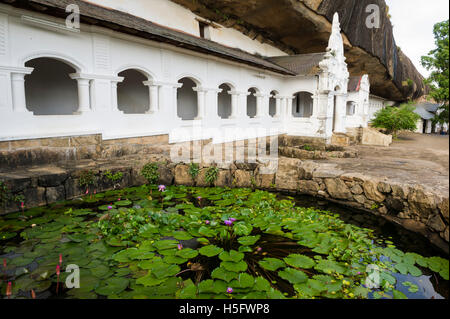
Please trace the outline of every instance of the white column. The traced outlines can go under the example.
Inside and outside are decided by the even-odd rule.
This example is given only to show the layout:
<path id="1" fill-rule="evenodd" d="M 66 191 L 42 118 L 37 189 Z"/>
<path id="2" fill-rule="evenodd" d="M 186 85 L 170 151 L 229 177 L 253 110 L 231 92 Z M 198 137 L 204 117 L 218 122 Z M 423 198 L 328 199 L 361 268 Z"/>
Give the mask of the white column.
<path id="1" fill-rule="evenodd" d="M 200 87 L 193 88 L 193 90 L 197 92 L 197 101 L 198 113 L 196 118 L 194 119 L 197 120 L 202 120 L 205 116 L 205 103 L 206 93 L 205 95 L 206 90 L 205 89 Z"/>
<path id="2" fill-rule="evenodd" d="M 117 86 L 120 81 L 111 81 L 111 112 L 119 112 L 118 105 L 118 101 Z"/>
<path id="3" fill-rule="evenodd" d="M 229 93 L 231 96 L 231 114 L 229 118 L 229 119 L 233 119 L 237 118 L 238 111 L 239 97 L 239 93 L 234 91 L 230 91 Z"/>
<path id="4" fill-rule="evenodd" d="M 263 101 L 264 95 L 262 94 L 257 94 L 259 93 L 253 95 L 257 96 L 256 97 L 256 113 L 255 118 L 261 118 L 263 113 L 263 109 L 262 111 L 263 105 Z"/>
<path id="5" fill-rule="evenodd" d="M 282 100 L 281 96 L 277 95 L 273 97 L 276 99 L 276 111 L 274 117 L 275 118 L 280 118 L 281 114 Z"/>
<path id="6" fill-rule="evenodd" d="M 344 116 L 345 116 L 346 99 L 345 94 L 336 94 L 336 106 L 335 111 L 336 113 L 334 117 L 335 119 L 335 127 L 334 132 L 337 133 L 344 133 L 346 132 L 345 125 L 345 120 Z"/>
<path id="7" fill-rule="evenodd" d="M 78 89 L 78 113 L 84 113 L 89 112 L 91 111 L 90 102 L 90 83 L 91 79 L 83 77 L 79 74 L 75 73 L 76 74 L 70 74 L 69 76 L 77 81 Z"/>
<path id="8" fill-rule="evenodd" d="M 16 113 L 32 113 L 26 108 L 25 85 L 25 75 L 31 73 L 31 71 L 28 73 L 11 73 L 12 89 L 12 93 L 13 111 Z"/>
<path id="9" fill-rule="evenodd" d="M 143 84 L 149 88 L 149 98 L 150 102 L 149 109 L 146 113 L 148 114 L 152 114 L 158 111 L 159 109 L 159 85 L 152 81 L 144 81 Z"/>

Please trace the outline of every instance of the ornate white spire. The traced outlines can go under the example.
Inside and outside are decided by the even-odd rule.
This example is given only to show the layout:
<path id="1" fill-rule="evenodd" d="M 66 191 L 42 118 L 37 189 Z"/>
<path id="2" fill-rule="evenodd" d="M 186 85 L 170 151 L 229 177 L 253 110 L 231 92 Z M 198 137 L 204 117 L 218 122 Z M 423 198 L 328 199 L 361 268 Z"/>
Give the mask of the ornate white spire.
<path id="1" fill-rule="evenodd" d="M 343 58 L 345 62 L 344 51 L 343 38 L 342 38 L 340 25 L 338 12 L 336 12 L 333 17 L 332 30 L 329 41 L 327 49 L 327 51 L 334 55 L 335 57 L 339 59 Z"/>

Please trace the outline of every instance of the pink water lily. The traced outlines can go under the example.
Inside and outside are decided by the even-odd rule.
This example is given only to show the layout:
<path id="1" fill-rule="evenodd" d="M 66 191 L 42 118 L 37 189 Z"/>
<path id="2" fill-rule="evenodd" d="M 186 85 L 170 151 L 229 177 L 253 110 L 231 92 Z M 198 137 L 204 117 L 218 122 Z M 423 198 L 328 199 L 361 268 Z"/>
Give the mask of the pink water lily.
<path id="1" fill-rule="evenodd" d="M 109 211 L 110 210 L 114 208 L 113 207 L 111 205 L 107 207 Z"/>
<path id="2" fill-rule="evenodd" d="M 234 223 L 230 220 L 225 220 L 224 222 L 226 226 L 230 226 Z"/>
<path id="3" fill-rule="evenodd" d="M 183 249 L 183 245 L 182 244 L 178 244 L 178 246 L 177 244 L 178 250 L 182 250 Z"/>
<path id="4" fill-rule="evenodd" d="M 159 184 L 158 189 L 160 192 L 164 192 L 166 190 L 166 186 L 164 185 L 160 185 Z"/>
<path id="5" fill-rule="evenodd" d="M 234 222 L 238 220 L 235 218 L 232 218 L 228 219 L 232 222 Z"/>
<path id="6" fill-rule="evenodd" d="M 210 223 L 209 219 L 208 221 L 207 219 L 205 222 L 206 225 L 209 225 Z"/>
<path id="7" fill-rule="evenodd" d="M 232 294 L 233 293 L 233 289 L 230 287 L 228 287 L 226 291 L 228 295 L 229 294 Z"/>

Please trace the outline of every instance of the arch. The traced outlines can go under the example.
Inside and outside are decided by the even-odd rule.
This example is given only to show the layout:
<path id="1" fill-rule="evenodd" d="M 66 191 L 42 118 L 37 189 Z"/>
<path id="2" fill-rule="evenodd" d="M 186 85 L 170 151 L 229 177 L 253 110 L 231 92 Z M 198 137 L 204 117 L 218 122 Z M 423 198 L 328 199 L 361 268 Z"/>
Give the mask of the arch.
<path id="1" fill-rule="evenodd" d="M 128 64 L 123 66 L 118 69 L 117 70 L 115 74 L 119 74 L 125 71 L 130 70 L 134 70 L 139 72 L 143 75 L 149 80 L 155 80 L 156 78 L 153 72 L 144 67 L 132 64 Z"/>
<path id="2" fill-rule="evenodd" d="M 180 81 L 186 78 L 189 79 L 195 83 L 197 87 L 200 87 L 202 84 L 202 80 L 198 77 L 189 73 L 185 73 L 181 75 L 180 75 L 176 78 L 178 83 L 182 83 Z"/>
<path id="3" fill-rule="evenodd" d="M 184 77 L 177 81 L 183 85 L 177 89 L 177 116 L 183 120 L 194 120 L 198 115 L 198 99 L 197 92 L 194 91 L 194 88 L 198 87 L 199 83 L 194 79 L 190 77 Z"/>
<path id="4" fill-rule="evenodd" d="M 247 116 L 251 118 L 255 118 L 257 114 L 258 105 L 257 104 L 257 99 L 256 94 L 258 94 L 260 92 L 258 88 L 254 87 L 252 87 L 248 89 L 249 94 L 250 93 L 247 97 Z"/>
<path id="5" fill-rule="evenodd" d="M 28 62 L 36 59 L 43 58 L 47 58 L 57 60 L 72 67 L 76 72 L 77 73 L 83 72 L 83 70 L 87 70 L 86 69 L 83 64 L 76 59 L 71 56 L 65 54 L 53 52 L 54 51 L 40 51 L 26 56 L 21 59 L 20 64 L 25 66 Z"/>
<path id="6" fill-rule="evenodd" d="M 269 105 L 269 114 L 272 118 L 273 117 L 277 114 L 277 102 L 275 96 L 280 94 L 279 93 L 279 92 L 275 90 L 274 90 L 270 92 Z"/>
<path id="7" fill-rule="evenodd" d="M 117 93 L 118 109 L 125 114 L 144 114 L 148 112 L 150 108 L 150 101 L 149 88 L 143 84 L 144 82 L 149 80 L 148 75 L 139 69 L 126 69 L 117 74 L 118 76 L 123 77 L 123 81 L 117 84 Z"/>
<path id="8" fill-rule="evenodd" d="M 77 80 L 71 79 L 69 75 L 78 71 L 72 65 L 60 59 L 45 57 L 40 57 L 26 61 L 25 67 L 30 67 L 34 69 L 32 73 L 25 76 L 25 93 L 27 104 L 27 108 L 36 115 L 70 115 L 77 112 L 79 105 Z"/>
<path id="9" fill-rule="evenodd" d="M 228 119 L 232 114 L 232 97 L 229 92 L 233 90 L 234 89 L 231 85 L 227 83 L 222 83 L 219 87 L 222 91 L 218 93 L 218 116 L 223 119 Z"/>
<path id="10" fill-rule="evenodd" d="M 352 116 L 356 114 L 356 107 L 357 103 L 354 101 L 347 101 L 346 106 L 346 115 L 348 116 Z"/>
<path id="11" fill-rule="evenodd" d="M 309 92 L 305 91 L 301 91 L 296 93 L 295 92 L 292 107 L 292 113 L 293 117 L 300 118 L 309 118 L 312 116 L 313 112 L 313 95 Z"/>

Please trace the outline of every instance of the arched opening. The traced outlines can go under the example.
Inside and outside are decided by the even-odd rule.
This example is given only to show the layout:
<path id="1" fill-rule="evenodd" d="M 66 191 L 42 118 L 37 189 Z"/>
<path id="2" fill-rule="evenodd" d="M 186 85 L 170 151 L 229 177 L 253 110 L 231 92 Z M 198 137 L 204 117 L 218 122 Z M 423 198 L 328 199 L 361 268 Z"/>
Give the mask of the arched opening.
<path id="1" fill-rule="evenodd" d="M 142 82 L 148 81 L 148 77 L 139 71 L 134 69 L 129 69 L 119 73 L 118 76 L 125 77 L 123 81 L 117 85 L 117 89 L 118 109 L 125 114 L 144 114 L 149 110 L 150 106 L 149 88 Z"/>
<path id="2" fill-rule="evenodd" d="M 346 114 L 347 116 L 351 116 L 355 115 L 356 109 L 356 103 L 353 101 L 348 101 L 346 105 Z"/>
<path id="3" fill-rule="evenodd" d="M 182 87 L 177 90 L 177 116 L 183 120 L 194 120 L 198 115 L 198 104 L 197 93 L 193 90 L 197 85 L 192 79 L 188 78 L 183 78 L 177 82 L 182 84 Z"/>
<path id="4" fill-rule="evenodd" d="M 313 112 L 313 101 L 312 94 L 308 92 L 299 92 L 294 94 L 295 99 L 294 97 L 292 108 L 292 113 L 294 117 L 299 118 L 308 118 L 312 116 Z"/>
<path id="5" fill-rule="evenodd" d="M 25 63 L 26 67 L 34 68 L 33 72 L 25 77 L 25 93 L 28 110 L 34 113 L 34 115 L 71 115 L 78 111 L 78 88 L 76 80 L 71 79 L 69 75 L 76 72 L 75 68 L 59 60 L 52 58 L 36 58 Z"/>
<path id="6" fill-rule="evenodd" d="M 279 94 L 278 93 L 277 91 L 272 91 L 271 93 L 270 91 L 269 106 L 269 114 L 272 118 L 273 117 L 277 114 L 277 102 L 275 96 Z"/>
<path id="7" fill-rule="evenodd" d="M 231 87 L 227 84 L 223 84 L 219 86 L 219 89 L 223 89 L 221 90 L 223 91 L 218 94 L 218 116 L 223 119 L 227 119 L 231 116 L 232 112 L 232 96 L 228 93 L 231 91 Z"/>
<path id="8" fill-rule="evenodd" d="M 250 93 L 247 97 L 247 116 L 251 118 L 255 118 L 257 114 L 257 99 L 256 95 L 258 92 L 256 88 L 251 88 L 247 91 Z"/>

